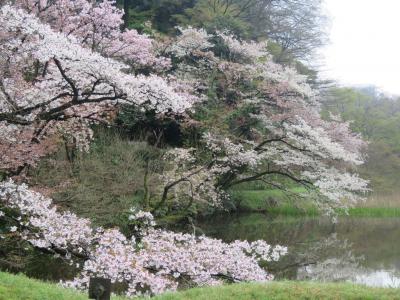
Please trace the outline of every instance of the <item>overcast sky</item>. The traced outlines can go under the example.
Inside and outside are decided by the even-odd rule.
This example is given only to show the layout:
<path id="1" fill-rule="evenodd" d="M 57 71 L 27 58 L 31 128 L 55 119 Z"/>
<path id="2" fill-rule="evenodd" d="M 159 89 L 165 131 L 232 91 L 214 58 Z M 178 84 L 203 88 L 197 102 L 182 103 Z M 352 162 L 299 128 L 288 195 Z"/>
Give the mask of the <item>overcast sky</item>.
<path id="1" fill-rule="evenodd" d="M 325 0 L 327 11 L 331 18 L 330 33 L 330 45 L 324 49 L 323 53 L 325 65 L 324 69 L 329 76 L 344 84 L 373 84 L 390 93 L 400 94 L 400 0 Z"/>

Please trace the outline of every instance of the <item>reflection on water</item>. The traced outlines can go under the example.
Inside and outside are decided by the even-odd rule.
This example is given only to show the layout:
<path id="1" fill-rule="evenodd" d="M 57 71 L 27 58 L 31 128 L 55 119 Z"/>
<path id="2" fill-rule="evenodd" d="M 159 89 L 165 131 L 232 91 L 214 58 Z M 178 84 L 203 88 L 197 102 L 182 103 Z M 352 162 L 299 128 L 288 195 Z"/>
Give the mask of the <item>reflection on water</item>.
<path id="1" fill-rule="evenodd" d="M 391 271 L 386 271 L 380 270 L 382 271 L 371 271 L 364 274 L 360 274 L 356 276 L 354 282 L 371 286 L 382 287 L 399 287 L 400 285 L 400 278 L 398 274 L 398 271 L 395 270 Z M 396 275 L 397 272 L 397 277 Z"/>
<path id="2" fill-rule="evenodd" d="M 263 239 L 272 244 L 279 244 L 288 246 L 290 253 L 279 262 L 268 266 L 270 270 L 278 278 L 301 280 L 336 281 L 349 281 L 370 286 L 391 287 L 400 287 L 400 219 L 392 218 L 385 219 L 367 218 L 340 218 L 337 224 L 333 224 L 329 219 L 321 218 L 299 218 L 281 217 L 273 218 L 260 214 L 248 214 L 235 217 L 220 216 L 199 225 L 206 234 L 229 241 L 237 239 L 246 239 L 250 240 Z"/>

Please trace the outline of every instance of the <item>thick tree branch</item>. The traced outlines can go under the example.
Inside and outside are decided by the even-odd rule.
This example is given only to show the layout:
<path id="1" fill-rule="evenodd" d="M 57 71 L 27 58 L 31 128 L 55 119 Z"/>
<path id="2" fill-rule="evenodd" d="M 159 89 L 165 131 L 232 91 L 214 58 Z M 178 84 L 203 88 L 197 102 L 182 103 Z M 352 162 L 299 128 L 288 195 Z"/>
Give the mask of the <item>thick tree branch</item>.
<path id="1" fill-rule="evenodd" d="M 72 102 L 74 102 L 78 101 L 79 93 L 74 81 L 66 75 L 65 71 L 62 67 L 61 62 L 56 58 L 53 59 L 60 73 L 64 79 L 70 86 L 73 92 Z"/>
<path id="2" fill-rule="evenodd" d="M 304 185 L 312 185 L 313 183 L 307 180 L 297 178 L 293 175 L 292 174 L 281 171 L 273 171 L 267 170 L 269 171 L 262 172 L 255 175 L 240 179 L 236 181 L 231 182 L 229 185 L 227 185 L 228 188 L 245 182 L 249 182 L 257 180 L 262 177 L 268 175 L 277 175 L 288 178 L 297 183 Z"/>

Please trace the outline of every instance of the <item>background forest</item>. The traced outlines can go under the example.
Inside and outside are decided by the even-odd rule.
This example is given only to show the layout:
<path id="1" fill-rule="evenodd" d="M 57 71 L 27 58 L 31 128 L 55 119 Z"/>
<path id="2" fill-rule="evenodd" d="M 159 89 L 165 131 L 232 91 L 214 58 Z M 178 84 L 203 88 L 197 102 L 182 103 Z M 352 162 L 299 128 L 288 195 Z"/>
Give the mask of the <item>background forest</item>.
<path id="1" fill-rule="evenodd" d="M 326 110 L 338 113 L 346 120 L 352 120 L 352 128 L 363 135 L 363 136 L 369 143 L 366 163 L 360 170 L 363 174 L 371 180 L 371 186 L 375 192 L 388 193 L 396 193 L 399 180 L 399 138 L 397 137 L 399 133 L 399 97 L 386 95 L 374 87 L 364 87 L 362 88 L 333 88 L 329 90 L 329 95 L 325 103 Z"/>

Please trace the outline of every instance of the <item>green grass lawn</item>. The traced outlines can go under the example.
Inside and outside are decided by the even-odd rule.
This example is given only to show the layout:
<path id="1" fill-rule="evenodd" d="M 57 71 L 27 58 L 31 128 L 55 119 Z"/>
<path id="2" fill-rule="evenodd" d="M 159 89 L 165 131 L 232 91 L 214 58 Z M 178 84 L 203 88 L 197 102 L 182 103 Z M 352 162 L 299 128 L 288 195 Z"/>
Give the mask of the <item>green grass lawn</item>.
<path id="1" fill-rule="evenodd" d="M 270 190 L 237 190 L 233 191 L 233 198 L 237 204 L 237 206 L 240 211 L 257 212 L 264 212 L 266 211 L 272 214 L 293 215 L 293 216 L 304 215 L 310 216 L 311 215 L 318 215 L 317 209 L 312 205 L 308 205 L 303 201 L 297 205 L 295 205 L 296 202 L 291 200 L 282 190 L 274 189 Z M 267 200 L 268 198 L 276 199 L 280 204 L 274 207 L 267 207 Z M 296 193 L 304 192 L 304 189 L 301 188 L 291 189 L 291 192 Z"/>
<path id="2" fill-rule="evenodd" d="M 394 217 L 400 217 L 400 208 L 388 207 L 355 207 L 349 209 L 349 216 L 358 217 L 380 217 L 385 218 L 385 217 L 389 218 Z M 339 215 L 345 215 L 345 214 L 339 211 Z"/>
<path id="3" fill-rule="evenodd" d="M 316 207 L 311 203 L 307 203 L 307 201 L 299 201 L 291 200 L 282 190 L 242 190 L 238 191 L 234 191 L 233 196 L 238 204 L 238 210 L 245 212 L 266 212 L 273 215 L 296 216 L 317 216 L 321 214 Z M 376 201 L 370 206 L 368 201 L 361 206 L 348 209 L 348 215 L 354 217 L 400 217 L 400 202 L 396 208 L 392 203 L 390 206 L 385 203 L 375 203 Z M 278 200 L 278 205 L 274 207 L 268 207 L 266 203 L 268 198 L 271 198 Z M 337 210 L 338 215 L 342 216 L 346 215 L 344 210 Z M 293 190 L 291 192 L 300 193 L 304 191 L 300 189 Z"/>
<path id="4" fill-rule="evenodd" d="M 0 272 L 0 300 L 87 300 L 88 298 L 87 294 L 79 293 L 73 290 L 62 288 L 56 284 L 52 283 L 47 283 L 27 278 L 25 275 L 13 275 Z M 126 298 L 114 297 L 113 300 L 121 300 Z"/>
<path id="5" fill-rule="evenodd" d="M 283 281 L 263 284 L 257 284 L 253 283 L 247 284 L 226 285 L 221 287 L 203 288 L 192 289 L 176 293 L 167 293 L 154 298 L 154 300 L 249 300 L 269 299 L 273 300 L 308 299 L 380 299 L 400 299 L 400 289 L 371 288 L 347 283 L 331 283 L 327 284 L 323 283 Z M 79 293 L 68 289 L 64 289 L 54 284 L 46 283 L 31 279 L 21 275 L 13 275 L 0 272 L 0 300 L 75 300 L 88 299 L 86 294 Z M 121 300 L 126 298 L 118 297 L 114 297 L 113 300 Z"/>
<path id="6" fill-rule="evenodd" d="M 358 299 L 363 300 L 374 299 L 400 299 L 400 290 L 396 289 L 384 289 L 370 288 L 344 283 L 335 283 L 327 284 L 307 282 L 299 282 L 286 281 L 282 282 L 274 282 L 266 284 L 248 284 L 228 285 L 220 287 L 197 289 L 192 289 L 178 293 L 165 294 L 155 298 L 155 300 L 231 300 L 258 300 L 262 299 L 269 300 L 300 300 L 322 299 L 326 300 Z"/>

